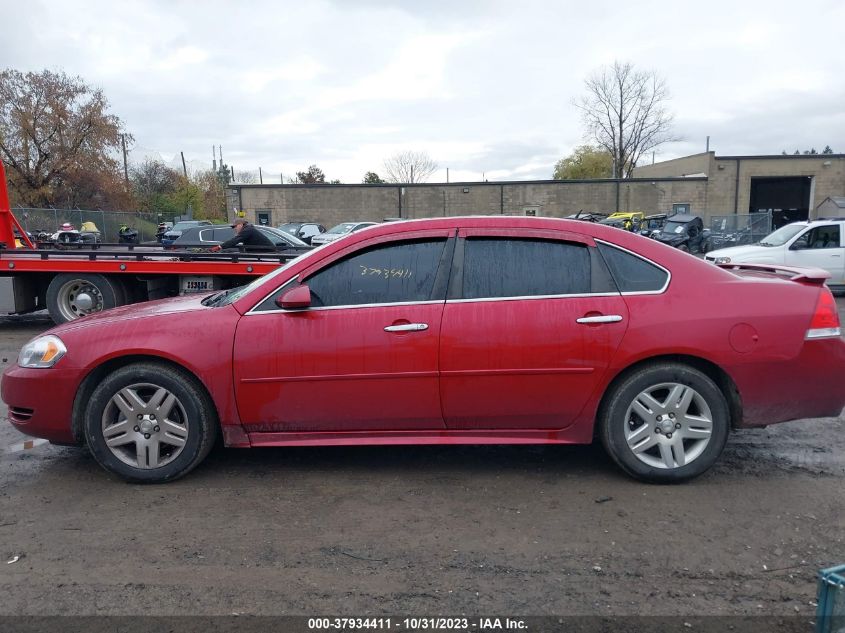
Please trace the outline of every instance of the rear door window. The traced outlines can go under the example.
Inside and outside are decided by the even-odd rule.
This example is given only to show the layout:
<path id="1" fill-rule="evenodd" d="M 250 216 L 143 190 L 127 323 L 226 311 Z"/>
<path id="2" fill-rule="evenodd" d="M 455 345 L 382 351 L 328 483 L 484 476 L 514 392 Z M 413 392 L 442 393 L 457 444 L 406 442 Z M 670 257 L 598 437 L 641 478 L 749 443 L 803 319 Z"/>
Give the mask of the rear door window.
<path id="1" fill-rule="evenodd" d="M 586 294 L 591 292 L 591 260 L 588 247 L 582 244 L 554 240 L 511 238 L 468 238 L 464 245 L 463 285 L 462 298 L 469 299 Z"/>

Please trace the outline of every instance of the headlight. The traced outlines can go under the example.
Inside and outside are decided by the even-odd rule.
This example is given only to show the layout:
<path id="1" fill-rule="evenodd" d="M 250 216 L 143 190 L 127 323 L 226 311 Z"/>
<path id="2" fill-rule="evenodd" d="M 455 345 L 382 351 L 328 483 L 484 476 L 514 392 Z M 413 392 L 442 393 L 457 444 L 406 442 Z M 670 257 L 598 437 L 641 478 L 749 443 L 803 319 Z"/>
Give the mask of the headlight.
<path id="1" fill-rule="evenodd" d="M 716 257 L 715 259 L 715 263 L 718 264 L 727 264 L 731 263 L 731 258 L 729 257 Z"/>
<path id="2" fill-rule="evenodd" d="M 35 339 L 26 344 L 21 351 L 18 358 L 18 366 L 26 368 L 48 368 L 53 366 L 64 356 L 67 351 L 66 347 L 58 337 L 51 335 L 47 335 Z"/>

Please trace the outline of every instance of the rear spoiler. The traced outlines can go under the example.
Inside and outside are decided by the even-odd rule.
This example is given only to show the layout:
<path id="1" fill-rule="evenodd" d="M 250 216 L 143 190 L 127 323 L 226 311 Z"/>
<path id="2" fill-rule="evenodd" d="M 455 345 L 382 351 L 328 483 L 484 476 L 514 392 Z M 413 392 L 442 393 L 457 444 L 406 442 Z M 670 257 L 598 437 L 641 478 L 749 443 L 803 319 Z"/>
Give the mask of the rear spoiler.
<path id="1" fill-rule="evenodd" d="M 767 272 L 775 274 L 787 275 L 791 281 L 800 282 L 818 285 L 823 285 L 825 281 L 831 277 L 831 273 L 825 270 L 818 268 L 810 268 L 786 266 L 767 264 L 739 263 L 716 264 L 722 269 L 739 271 L 744 270 Z"/>

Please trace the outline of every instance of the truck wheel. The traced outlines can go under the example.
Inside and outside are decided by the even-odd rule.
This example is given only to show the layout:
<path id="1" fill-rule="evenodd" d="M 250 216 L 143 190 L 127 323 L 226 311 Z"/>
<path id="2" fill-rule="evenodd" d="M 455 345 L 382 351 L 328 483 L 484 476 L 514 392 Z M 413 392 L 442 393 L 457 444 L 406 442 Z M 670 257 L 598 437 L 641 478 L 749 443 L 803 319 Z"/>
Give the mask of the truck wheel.
<path id="1" fill-rule="evenodd" d="M 71 273 L 58 275 L 52 279 L 47 289 L 46 298 L 47 309 L 54 322 L 58 324 L 74 320 L 83 316 L 125 304 L 126 300 L 123 285 L 117 280 L 98 274 L 75 274 Z"/>

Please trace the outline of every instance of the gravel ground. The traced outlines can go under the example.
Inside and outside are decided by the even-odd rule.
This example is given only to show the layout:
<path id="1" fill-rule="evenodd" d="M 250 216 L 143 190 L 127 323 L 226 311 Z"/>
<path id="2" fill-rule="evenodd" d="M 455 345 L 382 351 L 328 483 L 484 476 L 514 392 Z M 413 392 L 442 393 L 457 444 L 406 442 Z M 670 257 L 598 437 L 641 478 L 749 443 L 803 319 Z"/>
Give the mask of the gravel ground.
<path id="1" fill-rule="evenodd" d="M 437 614 L 796 615 L 813 619 L 816 569 L 845 561 L 845 445 L 843 418 L 795 422 L 734 433 L 718 466 L 702 478 L 683 486 L 646 486 L 624 477 L 598 447 L 362 447 L 356 448 L 218 449 L 188 478 L 165 486 L 128 485 L 102 471 L 84 449 L 40 445 L 30 450 L 11 450 L 25 438 L 3 422 L 0 430 L 0 615 L 101 614 Z M 0 318 L 0 355 L 3 363 L 13 362 L 22 343 L 51 325 L 44 315 Z"/>

